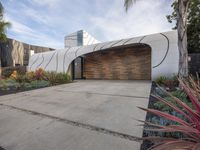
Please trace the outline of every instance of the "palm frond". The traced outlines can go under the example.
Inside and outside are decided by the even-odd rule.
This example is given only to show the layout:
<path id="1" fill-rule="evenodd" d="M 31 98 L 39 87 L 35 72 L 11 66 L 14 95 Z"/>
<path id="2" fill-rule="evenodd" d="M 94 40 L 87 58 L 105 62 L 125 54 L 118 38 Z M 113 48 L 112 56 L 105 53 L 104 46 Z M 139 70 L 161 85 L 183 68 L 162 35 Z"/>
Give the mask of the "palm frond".
<path id="1" fill-rule="evenodd" d="M 6 29 L 10 27 L 11 27 L 11 23 L 4 21 L 4 20 L 3 16 L 4 12 L 3 6 L 0 1 L 0 41 L 3 42 L 7 41 L 6 33 Z"/>
<path id="2" fill-rule="evenodd" d="M 126 10 L 126 12 L 127 12 L 129 8 L 134 4 L 132 3 L 137 1 L 135 0 L 124 0 L 124 6 Z"/>

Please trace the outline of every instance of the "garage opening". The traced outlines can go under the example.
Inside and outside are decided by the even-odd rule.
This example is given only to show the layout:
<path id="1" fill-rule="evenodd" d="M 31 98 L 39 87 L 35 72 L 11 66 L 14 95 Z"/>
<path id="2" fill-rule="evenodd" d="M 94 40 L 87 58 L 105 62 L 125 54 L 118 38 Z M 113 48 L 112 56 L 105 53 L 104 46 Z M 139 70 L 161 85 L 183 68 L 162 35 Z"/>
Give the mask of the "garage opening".
<path id="1" fill-rule="evenodd" d="M 138 44 L 133 46 L 128 47 L 124 47 L 106 50 L 97 51 L 92 53 L 87 54 L 82 57 L 77 58 L 74 62 L 74 79 L 79 78 L 76 79 L 88 79 L 109 80 L 151 80 L 151 49 L 148 45 L 142 44 Z"/>

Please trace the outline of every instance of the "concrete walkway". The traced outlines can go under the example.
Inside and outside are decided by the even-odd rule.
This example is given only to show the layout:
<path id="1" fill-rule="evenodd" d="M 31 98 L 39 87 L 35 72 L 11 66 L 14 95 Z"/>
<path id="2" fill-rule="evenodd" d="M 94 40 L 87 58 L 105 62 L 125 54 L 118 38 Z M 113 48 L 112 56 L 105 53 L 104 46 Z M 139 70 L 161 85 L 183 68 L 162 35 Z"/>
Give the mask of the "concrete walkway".
<path id="1" fill-rule="evenodd" d="M 68 84 L 20 93 L 0 97 L 0 145 L 8 150 L 140 150 L 140 143 L 134 141 L 136 137 L 142 137 L 142 128 L 136 120 L 137 119 L 145 120 L 146 113 L 138 109 L 137 106 L 147 107 L 151 85 L 151 81 L 99 81 L 87 80 Z"/>

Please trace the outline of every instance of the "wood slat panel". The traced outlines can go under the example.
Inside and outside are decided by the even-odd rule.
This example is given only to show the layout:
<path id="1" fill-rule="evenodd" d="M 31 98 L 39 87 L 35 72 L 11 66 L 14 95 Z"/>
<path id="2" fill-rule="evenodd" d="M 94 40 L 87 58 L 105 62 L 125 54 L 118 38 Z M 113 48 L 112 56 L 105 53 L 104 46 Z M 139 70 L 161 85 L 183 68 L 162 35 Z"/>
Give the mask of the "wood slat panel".
<path id="1" fill-rule="evenodd" d="M 127 48 L 114 50 L 110 50 L 100 51 L 92 53 L 85 55 L 84 61 L 84 65 L 83 76 L 87 79 L 113 79 L 130 80 L 150 80 L 151 78 L 151 51 L 149 47 L 145 47 L 143 48 Z"/>

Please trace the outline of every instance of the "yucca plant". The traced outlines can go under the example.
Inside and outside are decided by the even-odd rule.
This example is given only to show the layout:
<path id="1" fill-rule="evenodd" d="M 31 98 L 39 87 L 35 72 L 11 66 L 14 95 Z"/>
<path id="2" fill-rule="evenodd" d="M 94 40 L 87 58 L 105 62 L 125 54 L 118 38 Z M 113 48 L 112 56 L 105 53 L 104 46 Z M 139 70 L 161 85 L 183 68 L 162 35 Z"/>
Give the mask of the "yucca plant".
<path id="1" fill-rule="evenodd" d="M 178 132 L 183 133 L 185 138 L 179 139 L 172 138 L 150 137 L 143 138 L 143 140 L 150 140 L 155 142 L 155 145 L 148 149 L 161 150 L 200 150 L 200 84 L 190 77 L 189 82 L 188 82 L 184 80 L 179 80 L 181 86 L 183 90 L 188 96 L 193 106 L 193 108 L 190 107 L 179 99 L 175 97 L 171 94 L 170 93 L 165 91 L 167 95 L 169 95 L 177 105 L 175 105 L 171 102 L 167 101 L 159 96 L 157 96 L 151 95 L 155 98 L 166 105 L 166 106 L 170 107 L 175 111 L 183 116 L 182 118 L 157 110 L 153 109 L 149 109 L 138 107 L 141 109 L 148 112 L 176 123 L 169 125 L 165 126 L 156 124 L 149 122 L 143 121 L 148 127 L 148 128 L 144 130 L 147 130 L 159 132 Z"/>

